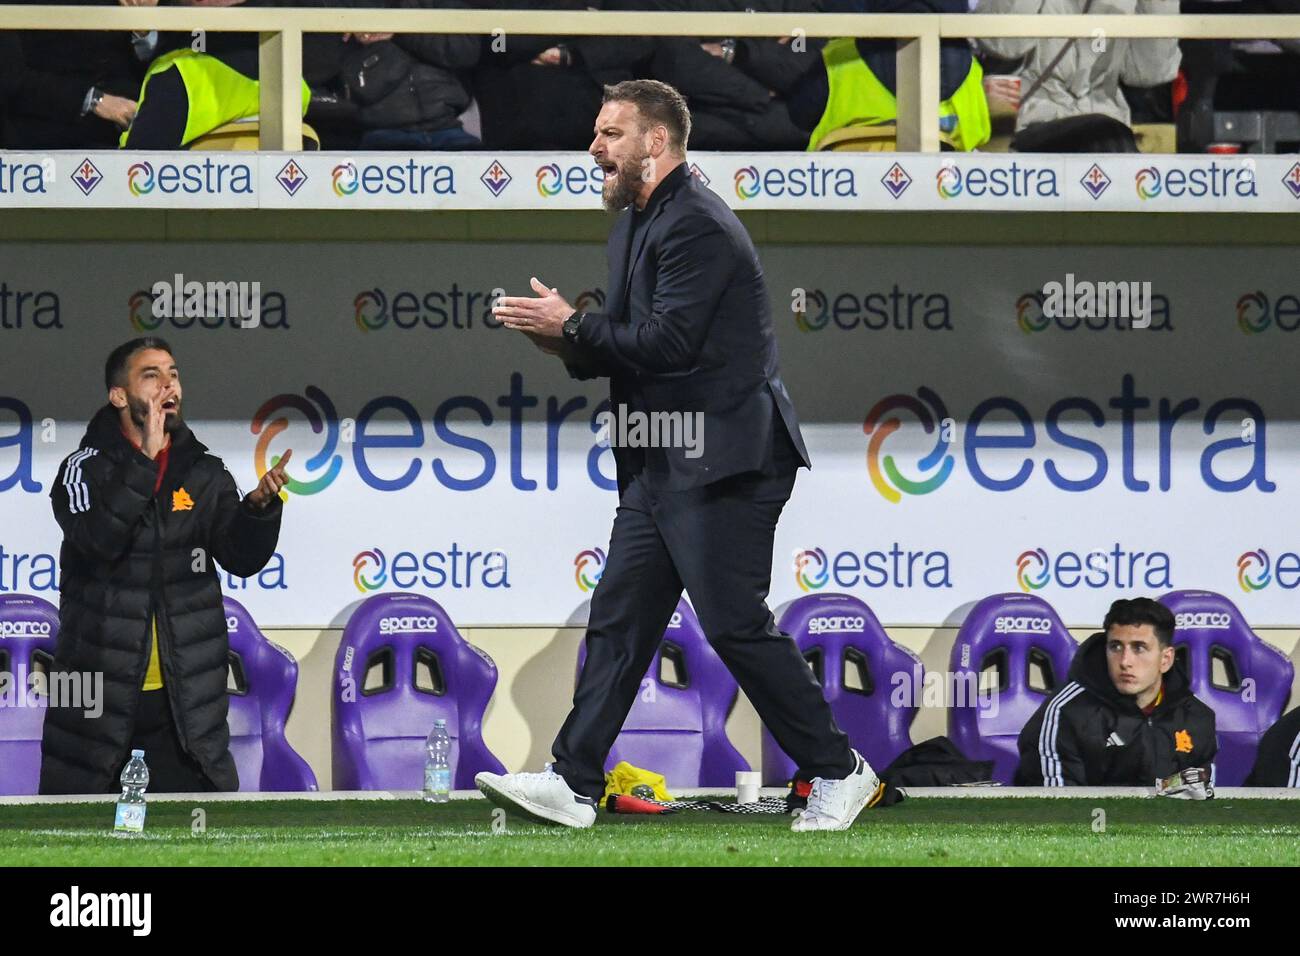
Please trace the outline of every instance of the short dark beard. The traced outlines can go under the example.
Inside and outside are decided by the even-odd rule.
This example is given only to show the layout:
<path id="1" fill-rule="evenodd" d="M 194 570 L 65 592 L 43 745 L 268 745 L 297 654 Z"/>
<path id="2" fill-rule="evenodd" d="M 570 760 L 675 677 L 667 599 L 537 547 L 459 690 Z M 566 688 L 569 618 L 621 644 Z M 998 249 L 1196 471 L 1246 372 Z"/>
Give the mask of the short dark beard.
<path id="1" fill-rule="evenodd" d="M 602 200 L 605 210 L 612 212 L 618 212 L 634 202 L 639 194 L 642 181 L 642 172 L 649 157 L 649 152 L 630 158 L 618 168 L 618 175 L 613 191 L 602 190 Z"/>
<path id="2" fill-rule="evenodd" d="M 137 399 L 128 394 L 127 396 L 128 410 L 131 420 L 136 427 L 143 433 L 148 411 L 148 401 Z M 180 430 L 183 424 L 181 413 L 181 403 L 178 399 L 176 411 L 164 415 L 164 432 L 173 435 Z"/>

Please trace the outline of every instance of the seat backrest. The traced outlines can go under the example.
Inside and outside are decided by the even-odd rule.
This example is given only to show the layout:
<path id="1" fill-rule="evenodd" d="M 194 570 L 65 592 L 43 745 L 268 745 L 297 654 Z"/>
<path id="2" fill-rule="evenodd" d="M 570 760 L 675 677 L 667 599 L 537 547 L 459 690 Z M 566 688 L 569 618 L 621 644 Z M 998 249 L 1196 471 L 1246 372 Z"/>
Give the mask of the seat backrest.
<path id="1" fill-rule="evenodd" d="M 38 675 L 34 684 L 33 675 L 48 674 L 52 667 L 59 626 L 57 607 L 41 598 L 18 594 L 0 595 L 0 680 L 5 684 L 0 689 L 0 795 L 29 795 L 38 793 L 41 761 L 41 742 L 47 698 L 37 693 L 43 686 Z"/>
<path id="2" fill-rule="evenodd" d="M 919 709 L 925 670 L 915 653 L 891 640 L 870 608 L 856 596 L 832 593 L 807 595 L 794 601 L 786 608 L 779 622 L 780 629 L 791 636 L 815 674 L 839 728 L 847 734 L 853 747 L 877 770 L 883 769 L 911 745 L 910 727 Z M 762 736 L 763 780 L 766 786 L 787 785 L 799 769 L 764 727 Z"/>
<path id="3" fill-rule="evenodd" d="M 709 787 L 734 787 L 736 771 L 751 769 L 726 735 L 726 721 L 738 695 L 738 685 L 707 640 L 693 609 L 684 599 L 680 600 L 642 683 L 641 688 L 606 761 L 606 771 L 622 760 L 664 776 L 670 788 Z M 581 674 L 586 658 L 585 641 L 579 651 L 577 674 Z"/>
<path id="4" fill-rule="evenodd" d="M 1019 761 L 1018 735 L 1045 698 L 1065 683 L 1077 644 L 1051 605 L 1037 595 L 1005 592 L 982 599 L 971 609 L 956 636 L 949 663 L 951 691 L 948 701 L 948 736 L 970 760 L 994 760 L 994 780 L 1010 785 Z"/>
<path id="5" fill-rule="evenodd" d="M 497 682 L 497 669 L 489 655 L 465 641 L 440 604 L 423 595 L 386 593 L 368 598 L 357 607 L 345 628 L 336 658 L 333 704 L 333 787 L 340 790 L 415 790 L 422 789 L 426 739 L 438 718 L 444 718 L 450 740 L 453 789 L 474 789 L 474 775 L 481 771 L 504 773 L 504 768 L 482 740 L 482 718 Z"/>
<path id="6" fill-rule="evenodd" d="M 285 728 L 295 700 L 299 665 L 290 653 L 265 637 L 244 607 L 232 598 L 225 597 L 224 608 L 229 638 L 228 680 L 230 748 L 238 769 L 241 791 L 314 791 L 318 789 L 316 778 L 306 761 L 290 746 L 285 735 Z"/>
<path id="7" fill-rule="evenodd" d="M 1175 616 L 1174 646 L 1176 655 L 1184 660 L 1193 693 L 1214 710 L 1219 749 L 1215 761 L 1215 782 L 1220 786 L 1239 786 L 1253 768 L 1260 737 L 1285 711 L 1294 675 L 1294 666 L 1279 649 L 1258 638 L 1238 609 L 1225 595 L 1201 590 L 1177 590 L 1158 598 Z"/>

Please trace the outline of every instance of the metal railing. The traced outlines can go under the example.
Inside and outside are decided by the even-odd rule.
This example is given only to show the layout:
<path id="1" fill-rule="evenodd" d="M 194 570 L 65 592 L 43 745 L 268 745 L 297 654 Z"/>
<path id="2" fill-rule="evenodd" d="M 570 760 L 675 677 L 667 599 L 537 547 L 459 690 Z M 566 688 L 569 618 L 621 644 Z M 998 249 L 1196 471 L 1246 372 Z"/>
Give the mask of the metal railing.
<path id="1" fill-rule="evenodd" d="M 362 32 L 504 35 L 703 36 L 834 38 L 846 36 L 897 40 L 897 146 L 900 151 L 938 152 L 939 144 L 940 40 L 945 38 L 1198 39 L 1300 39 L 1300 15 L 1052 15 L 692 13 L 663 12 L 359 9 L 202 7 L 0 6 L 0 30 L 117 30 L 226 31 L 258 34 L 260 73 L 260 146 L 267 151 L 302 149 L 301 92 L 302 34 Z"/>

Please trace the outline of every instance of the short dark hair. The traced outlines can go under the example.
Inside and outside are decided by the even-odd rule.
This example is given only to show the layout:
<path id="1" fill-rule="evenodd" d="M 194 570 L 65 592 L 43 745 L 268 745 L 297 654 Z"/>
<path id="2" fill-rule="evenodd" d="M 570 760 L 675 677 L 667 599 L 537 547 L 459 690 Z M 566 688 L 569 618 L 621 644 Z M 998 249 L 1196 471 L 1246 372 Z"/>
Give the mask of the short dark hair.
<path id="1" fill-rule="evenodd" d="M 1117 599 L 1111 606 L 1103 622 L 1103 630 L 1108 633 L 1112 625 L 1152 625 L 1159 643 L 1164 647 L 1171 646 L 1175 627 L 1175 618 L 1171 611 L 1163 604 L 1150 598 Z"/>
<path id="2" fill-rule="evenodd" d="M 677 152 L 685 153 L 691 130 L 691 117 L 685 98 L 671 85 L 657 80 L 645 79 L 633 79 L 605 86 L 602 104 L 614 101 L 634 103 L 647 125 L 662 124 L 668 128 L 670 146 Z"/>
<path id="3" fill-rule="evenodd" d="M 105 364 L 105 389 L 126 385 L 126 372 L 130 359 L 138 352 L 150 349 L 158 349 L 173 355 L 173 350 L 168 342 L 160 337 L 148 336 L 133 339 L 118 346 L 109 355 Z"/>

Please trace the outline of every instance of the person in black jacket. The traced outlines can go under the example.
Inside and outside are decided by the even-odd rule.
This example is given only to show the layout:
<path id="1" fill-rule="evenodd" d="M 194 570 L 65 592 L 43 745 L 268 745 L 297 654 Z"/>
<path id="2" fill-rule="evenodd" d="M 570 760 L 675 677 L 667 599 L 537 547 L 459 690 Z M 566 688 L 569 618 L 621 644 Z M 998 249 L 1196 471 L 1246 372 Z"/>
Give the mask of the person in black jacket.
<path id="1" fill-rule="evenodd" d="M 489 149 L 566 150 L 585 149 L 590 142 L 593 122 L 600 108 L 603 86 L 635 77 L 638 66 L 654 52 L 652 37 L 526 36 L 503 34 L 484 38 L 481 56 L 473 77 L 474 95 L 479 105 L 483 144 Z M 562 11 L 592 9 L 627 9 L 629 0 L 471 0 L 477 9 L 542 9 Z"/>
<path id="2" fill-rule="evenodd" d="M 238 775 L 230 752 L 227 716 L 228 636 L 216 563 L 234 575 L 250 576 L 263 568 L 275 551 L 280 525 L 287 453 L 248 496 L 241 498 L 229 470 L 196 439 L 181 417 L 182 388 L 170 346 L 160 338 L 140 338 L 116 348 L 107 360 L 105 374 L 108 402 L 91 421 L 78 450 L 63 461 L 51 491 L 54 514 L 65 536 L 61 551 L 60 625 L 53 671 L 103 675 L 102 713 L 95 718 L 82 710 L 51 706 L 43 724 L 41 794 L 112 792 L 132 748 L 144 749 L 154 792 L 238 790 Z"/>
<path id="3" fill-rule="evenodd" d="M 691 147 L 703 150 L 805 150 L 810 135 L 792 122 L 785 99 L 807 71 L 821 64 L 820 44 L 809 45 L 804 38 L 778 38 L 655 38 L 655 53 L 649 67 L 651 76 L 675 87 L 687 98 L 692 117 Z M 654 10 L 692 12 L 745 12 L 813 14 L 819 10 L 821 0 L 652 0 L 644 6 Z"/>
<path id="4" fill-rule="evenodd" d="M 1262 737 L 1252 772 L 1245 782 L 1245 786 L 1268 787 L 1300 787 L 1300 706 L 1281 717 Z"/>
<path id="5" fill-rule="evenodd" d="M 1175 621 L 1167 607 L 1149 598 L 1114 601 L 1104 620 L 1103 631 L 1090 636 L 1077 650 L 1066 683 L 1040 707 L 1019 735 L 1020 762 L 1014 782 L 1021 786 L 1147 786 L 1191 767 L 1210 768 L 1217 749 L 1214 711 L 1192 694 L 1182 665 L 1177 663 L 1172 645 Z"/>
<path id="6" fill-rule="evenodd" d="M 587 656 L 569 715 L 553 744 L 554 768 L 539 774 L 478 774 L 475 782 L 488 797 L 509 809 L 573 827 L 591 826 L 605 785 L 603 766 L 685 588 L 708 639 L 776 740 L 812 784 L 806 808 L 792 830 L 847 829 L 869 800 L 880 781 L 837 725 L 819 685 L 790 636 L 780 631 L 767 604 L 776 523 L 794 488 L 797 471 L 810 464 L 793 403 L 780 375 L 777 342 L 762 267 L 748 232 L 720 196 L 692 174 L 686 152 L 691 115 L 682 94 L 658 80 L 632 80 L 606 89 L 590 152 L 605 173 L 602 201 L 620 215 L 609 237 L 609 297 L 605 312 L 577 312 L 553 289 L 534 277 L 535 297 L 499 296 L 493 313 L 506 325 L 562 358 L 574 377 L 609 376 L 614 436 L 673 416 L 683 427 L 668 435 L 612 438 L 620 497 L 605 567 L 592 599 L 586 636 Z M 686 419 L 691 419 L 698 442 L 686 438 Z"/>
<path id="7" fill-rule="evenodd" d="M 123 31 L 30 30 L 12 33 L 0 40 L 0 101 L 5 129 L 0 142 L 10 148 L 37 149 L 111 149 L 136 112 L 137 96 L 144 67 L 133 47 L 131 33 Z M 118 5 L 112 0 L 85 0 L 97 6 Z M 53 0 L 57 3 L 82 2 L 78 0 Z"/>

